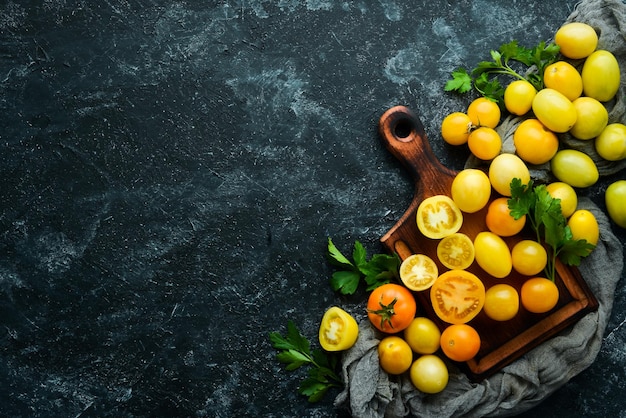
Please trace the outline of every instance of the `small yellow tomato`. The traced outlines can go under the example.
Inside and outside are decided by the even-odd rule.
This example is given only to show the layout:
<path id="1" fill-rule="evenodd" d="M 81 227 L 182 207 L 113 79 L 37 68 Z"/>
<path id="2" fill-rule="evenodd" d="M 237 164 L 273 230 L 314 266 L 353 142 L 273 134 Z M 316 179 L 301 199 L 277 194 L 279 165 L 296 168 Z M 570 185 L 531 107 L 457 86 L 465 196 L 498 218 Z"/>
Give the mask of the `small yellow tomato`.
<path id="1" fill-rule="evenodd" d="M 618 61 L 611 52 L 604 50 L 597 50 L 587 57 L 581 71 L 583 84 L 583 91 L 585 96 L 592 97 L 601 102 L 606 102 L 612 99 L 616 94 L 620 85 L 620 69 Z"/>
<path id="2" fill-rule="evenodd" d="M 599 226 L 596 218 L 590 210 L 583 209 L 579 209 L 572 214 L 568 220 L 567 225 L 570 227 L 574 241 L 583 239 L 596 246 L 599 238 Z"/>
<path id="3" fill-rule="evenodd" d="M 626 180 L 619 180 L 610 184 L 605 191 L 605 201 L 608 214 L 612 221 L 622 228 L 626 228 Z"/>
<path id="4" fill-rule="evenodd" d="M 469 168 L 460 171 L 455 177 L 451 186 L 451 197 L 461 211 L 469 213 L 474 213 L 485 207 L 491 195 L 491 185 L 488 176 L 482 170 Z"/>
<path id="5" fill-rule="evenodd" d="M 559 299 L 559 292 L 558 288 L 554 282 L 544 277 L 533 277 L 524 282 L 521 289 L 520 296 L 521 302 L 523 307 L 530 312 L 535 313 L 544 313 L 549 311 L 555 307 Z"/>
<path id="6" fill-rule="evenodd" d="M 382 339 L 379 343 L 377 348 L 378 352 L 380 365 L 384 371 L 390 374 L 395 375 L 403 373 L 409 369 L 413 361 L 413 354 L 411 348 L 405 340 L 397 336 L 389 336 Z"/>
<path id="7" fill-rule="evenodd" d="M 423 393 L 432 394 L 438 393 L 444 390 L 448 383 L 449 375 L 446 365 L 439 357 L 433 354 L 427 354 L 418 358 L 412 365 L 410 369 L 410 378 L 414 386 Z"/>
<path id="8" fill-rule="evenodd" d="M 547 251 L 539 242 L 528 239 L 520 241 L 514 245 L 511 253 L 513 269 L 522 275 L 531 276 L 537 275 L 546 268 L 547 260 Z"/>
<path id="9" fill-rule="evenodd" d="M 595 51 L 598 43 L 598 36 L 593 27 L 587 24 L 580 22 L 573 22 L 562 25 L 557 31 L 555 35 L 555 44 L 559 46 L 561 54 L 567 58 L 576 59 L 580 59 L 585 58 Z"/>
<path id="10" fill-rule="evenodd" d="M 547 66 L 544 72 L 544 85 L 548 88 L 556 89 L 571 101 L 577 99 L 581 94 L 583 90 L 582 78 L 576 67 L 565 61 L 558 61 Z"/>
<path id="11" fill-rule="evenodd" d="M 546 189 L 553 199 L 559 199 L 562 213 L 565 218 L 567 218 L 571 216 L 577 208 L 578 202 L 578 197 L 574 188 L 565 182 L 554 182 L 547 185 Z"/>
<path id="12" fill-rule="evenodd" d="M 593 139 L 602 133 L 608 123 L 608 112 L 604 105 L 596 99 L 589 97 L 580 97 L 572 101 L 577 113 L 577 118 L 576 122 L 571 128 L 569 133 L 577 139 L 586 140 Z"/>
<path id="13" fill-rule="evenodd" d="M 506 88 L 504 94 L 504 98 L 505 108 L 511 113 L 518 116 L 524 115 L 530 111 L 532 106 L 532 102 L 537 92 L 534 86 L 526 80 L 517 80 L 510 83 Z"/>
<path id="14" fill-rule="evenodd" d="M 494 190 L 504 196 L 510 197 L 511 195 L 510 184 L 513 178 L 519 178 L 524 185 L 530 181 L 530 173 L 528 168 L 522 159 L 516 155 L 507 153 L 503 153 L 494 158 L 489 167 L 488 176 Z"/>
<path id="15" fill-rule="evenodd" d="M 613 123 L 606 126 L 605 128 L 595 140 L 595 146 L 596 150 L 601 157 L 609 161 L 618 161 L 626 158 L 626 125 L 619 123 Z"/>
<path id="16" fill-rule="evenodd" d="M 550 162 L 552 172 L 557 179 L 574 187 L 583 188 L 589 187 L 595 184 L 599 178 L 599 173 L 595 162 L 586 154 L 580 151 L 572 149 L 565 149 L 557 152 Z"/>
<path id="17" fill-rule="evenodd" d="M 341 351 L 351 348 L 356 342 L 358 335 L 358 325 L 355 319 L 349 313 L 338 307 L 331 307 L 324 313 L 319 330 L 319 342 L 323 349 L 327 351 Z"/>
<path id="18" fill-rule="evenodd" d="M 533 100 L 532 109 L 536 117 L 549 129 L 554 132 L 560 133 L 567 132 L 575 123 L 577 118 L 577 114 L 573 104 L 566 96 L 554 89 L 544 88 L 538 92 Z"/>
<path id="19" fill-rule="evenodd" d="M 490 318 L 496 321 L 507 321 L 515 317 L 519 310 L 519 296 L 517 291 L 513 286 L 503 283 L 499 283 L 486 290 L 485 303 L 483 309 L 486 315 Z"/>
<path id="20" fill-rule="evenodd" d="M 434 353 L 439 349 L 441 332 L 435 323 L 430 319 L 426 317 L 416 317 L 409 326 L 404 331 L 404 338 L 414 352 L 420 354 L 430 354 Z"/>
<path id="21" fill-rule="evenodd" d="M 511 253 L 505 241 L 499 236 L 492 232 L 484 231 L 477 234 L 474 239 L 475 259 L 479 266 L 487 273 L 497 278 L 503 278 L 509 275 L 512 269 L 512 262 Z"/>

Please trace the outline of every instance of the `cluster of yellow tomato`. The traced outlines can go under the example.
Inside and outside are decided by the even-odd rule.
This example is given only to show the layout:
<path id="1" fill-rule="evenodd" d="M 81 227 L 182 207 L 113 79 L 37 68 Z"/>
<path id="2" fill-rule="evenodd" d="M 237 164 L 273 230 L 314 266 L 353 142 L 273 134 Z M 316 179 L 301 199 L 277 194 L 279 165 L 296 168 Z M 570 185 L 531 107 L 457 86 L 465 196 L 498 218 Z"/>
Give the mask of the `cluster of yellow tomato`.
<path id="1" fill-rule="evenodd" d="M 583 23 L 576 22 L 563 25 L 556 33 L 555 40 L 564 59 L 547 66 L 543 74 L 544 88 L 538 91 L 525 79 L 511 82 L 506 88 L 504 94 L 504 106 L 509 113 L 523 118 L 513 133 L 514 152 L 525 162 L 532 165 L 550 164 L 551 171 L 557 179 L 577 188 L 586 188 L 598 182 L 599 174 L 596 164 L 590 156 L 577 149 L 560 149 L 559 134 L 568 133 L 578 141 L 593 141 L 597 155 L 608 161 L 626 160 L 626 125 L 618 122 L 610 123 L 605 104 L 614 98 L 620 86 L 620 66 L 614 55 L 608 50 L 597 50 L 598 36 L 592 27 Z M 466 112 L 455 112 L 444 118 L 441 127 L 442 138 L 451 145 L 467 144 L 471 153 L 481 160 L 490 161 L 501 152 L 502 140 L 496 129 L 500 123 L 501 113 L 499 105 L 482 96 L 471 103 Z M 618 205 L 610 195 L 606 197 L 609 215 L 619 226 L 626 227 L 626 205 Z M 619 183 L 611 190 L 618 189 L 622 200 L 626 194 L 626 184 Z M 580 71 L 569 62 L 584 61 Z"/>

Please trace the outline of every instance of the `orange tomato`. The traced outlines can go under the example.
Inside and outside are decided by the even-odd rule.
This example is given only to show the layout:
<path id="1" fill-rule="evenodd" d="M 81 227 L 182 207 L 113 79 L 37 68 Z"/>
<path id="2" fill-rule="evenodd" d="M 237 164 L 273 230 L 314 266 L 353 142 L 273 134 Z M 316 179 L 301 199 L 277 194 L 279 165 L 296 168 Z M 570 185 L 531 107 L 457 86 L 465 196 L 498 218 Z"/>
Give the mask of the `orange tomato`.
<path id="1" fill-rule="evenodd" d="M 386 372 L 393 375 L 401 374 L 408 370 L 411 366 L 413 361 L 413 353 L 408 343 L 403 339 L 397 336 L 389 336 L 382 339 L 379 343 L 377 347 L 379 358 L 379 362 L 382 369 Z"/>
<path id="2" fill-rule="evenodd" d="M 559 296 L 559 292 L 558 288 L 554 282 L 546 278 L 540 277 L 535 277 L 527 280 L 522 286 L 520 296 L 523 307 L 530 312 L 537 313 L 544 313 L 549 311 L 555 307 L 558 302 Z"/>
<path id="3" fill-rule="evenodd" d="M 517 290 L 511 285 L 503 283 L 499 283 L 489 288 L 486 292 L 486 300 L 483 308 L 486 315 L 490 318 L 497 321 L 506 321 L 512 319 L 519 312 L 519 296 Z"/>
<path id="4" fill-rule="evenodd" d="M 437 195 L 426 198 L 418 206 L 416 218 L 418 228 L 423 235 L 429 238 L 435 239 L 439 239 L 456 232 L 460 229 L 463 221 L 463 216 L 457 204 L 449 197 L 445 195 Z"/>
<path id="5" fill-rule="evenodd" d="M 460 112 L 455 112 L 448 115 L 443 119 L 441 127 L 441 134 L 444 141 L 451 145 L 461 145 L 467 143 L 472 127 L 472 123 L 470 118 L 467 114 Z"/>
<path id="6" fill-rule="evenodd" d="M 502 147 L 502 139 L 495 129 L 488 127 L 480 127 L 470 132 L 467 143 L 471 153 L 478 158 L 482 160 L 491 160 L 499 154 Z"/>
<path id="7" fill-rule="evenodd" d="M 485 97 L 479 97 L 471 102 L 467 109 L 467 113 L 473 125 L 477 127 L 484 127 L 495 128 L 499 123 L 501 116 L 501 112 L 497 103 Z"/>
<path id="8" fill-rule="evenodd" d="M 449 326 L 442 332 L 440 344 L 442 350 L 446 356 L 452 360 L 459 362 L 467 361 L 475 357 L 480 348 L 481 340 L 477 331 L 471 326 L 467 324 L 454 324 Z"/>
<path id="9" fill-rule="evenodd" d="M 486 217 L 486 225 L 489 230 L 498 236 L 505 237 L 512 236 L 520 232 L 524 228 L 526 220 L 526 215 L 524 215 L 518 219 L 516 219 L 510 214 L 510 210 L 508 206 L 508 198 L 504 197 L 500 197 L 493 200 L 488 207 Z"/>
<path id="10" fill-rule="evenodd" d="M 481 280 L 475 275 L 469 271 L 457 269 L 453 269 L 443 273 L 437 279 L 430 289 L 430 297 L 433 308 L 437 316 L 445 322 L 453 324 L 460 324 L 468 322 L 476 316 L 482 310 L 485 299 L 485 287 Z"/>
<path id="11" fill-rule="evenodd" d="M 410 325 L 415 316 L 416 310 L 416 302 L 414 297 L 410 290 L 403 286 L 396 284 L 390 283 L 379 286 L 372 291 L 368 299 L 367 310 L 368 317 L 373 325 L 382 332 L 393 334 L 402 331 Z"/>

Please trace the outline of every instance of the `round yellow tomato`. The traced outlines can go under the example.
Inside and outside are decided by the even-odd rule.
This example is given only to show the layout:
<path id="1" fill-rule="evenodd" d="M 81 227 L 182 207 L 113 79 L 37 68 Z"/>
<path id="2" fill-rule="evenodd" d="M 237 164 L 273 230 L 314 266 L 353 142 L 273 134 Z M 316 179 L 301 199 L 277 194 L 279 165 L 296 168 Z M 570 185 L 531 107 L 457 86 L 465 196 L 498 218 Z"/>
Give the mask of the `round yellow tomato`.
<path id="1" fill-rule="evenodd" d="M 576 67 L 565 61 L 558 61 L 549 65 L 548 65 L 544 71 L 544 85 L 549 88 L 559 91 L 561 93 L 571 101 L 572 101 L 581 96 L 583 89 L 582 78 Z"/>
<path id="2" fill-rule="evenodd" d="M 534 86 L 526 80 L 517 80 L 510 83 L 506 88 L 504 94 L 504 100 L 505 108 L 512 114 L 519 116 L 524 115 L 530 111 L 532 106 L 532 102 L 537 92 Z"/>
<path id="3" fill-rule="evenodd" d="M 547 261 L 547 251 L 539 242 L 528 239 L 516 242 L 511 251 L 512 265 L 514 270 L 523 275 L 532 276 L 539 274 L 546 267 Z"/>
<path id="4" fill-rule="evenodd" d="M 404 338 L 414 352 L 420 354 L 430 354 L 434 353 L 439 349 L 441 332 L 435 323 L 430 319 L 426 317 L 416 317 L 409 326 L 409 327 L 404 330 Z"/>
<path id="5" fill-rule="evenodd" d="M 468 322 L 476 316 L 481 310 L 484 304 L 485 292 L 485 287 L 481 280 L 474 274 L 466 270 L 453 269 L 455 270 L 449 270 L 441 274 L 430 289 L 430 297 L 433 308 L 437 316 L 442 320 L 448 323 L 455 324 L 459 324 Z"/>
<path id="6" fill-rule="evenodd" d="M 570 130 L 571 135 L 578 139 L 587 140 L 597 137 L 606 128 L 608 121 L 608 112 L 602 103 L 595 99 L 590 97 L 579 97 L 572 102 L 577 112 L 577 120 Z"/>
<path id="7" fill-rule="evenodd" d="M 486 272 L 496 278 L 503 278 L 509 275 L 512 269 L 512 262 L 511 253 L 505 241 L 499 236 L 491 232 L 484 231 L 477 234 L 474 239 L 475 259 L 479 266 Z"/>
<path id="8" fill-rule="evenodd" d="M 532 105 L 532 109 L 536 117 L 549 129 L 554 132 L 560 133 L 567 132 L 575 123 L 577 118 L 577 114 L 573 104 L 566 96 L 554 89 L 544 88 L 538 92 L 533 101 Z"/>
<path id="9" fill-rule="evenodd" d="M 618 161 L 626 158 L 626 125 L 619 123 L 608 124 L 595 140 L 595 149 L 601 157 L 609 161 Z"/>
<path id="10" fill-rule="evenodd" d="M 606 102 L 612 99 L 616 94 L 620 85 L 620 69 L 618 61 L 611 52 L 604 50 L 597 50 L 587 57 L 582 69 L 583 91 L 586 96 L 594 98 L 601 102 Z"/>
<path id="11" fill-rule="evenodd" d="M 319 341 L 322 348 L 327 351 L 339 351 L 346 350 L 354 345 L 358 336 L 358 326 L 356 321 L 349 313 L 338 307 L 331 307 L 324 313 L 319 330 Z"/>
<path id="12" fill-rule="evenodd" d="M 502 146 L 502 141 L 500 136 L 496 130 L 488 127 L 479 127 L 471 132 L 468 138 L 468 146 L 471 153 L 478 158 L 482 160 L 490 160 L 499 154 Z"/>
<path id="13" fill-rule="evenodd" d="M 470 118 L 473 125 L 477 127 L 484 127 L 495 128 L 499 123 L 501 115 L 500 109 L 497 103 L 485 97 L 479 97 L 471 102 L 467 110 L 467 114 Z"/>
<path id="14" fill-rule="evenodd" d="M 557 31 L 555 35 L 555 44 L 559 46 L 561 54 L 568 58 L 575 59 L 581 59 L 586 57 L 596 50 L 598 42 L 598 36 L 593 27 L 587 24 L 579 22 L 573 22 L 562 25 Z"/>
<path id="15" fill-rule="evenodd" d="M 409 289 L 415 291 L 421 291 L 429 288 L 438 277 L 438 268 L 436 264 L 431 258 L 424 254 L 412 254 L 403 261 L 399 269 L 399 273 L 402 283 Z"/>
<path id="16" fill-rule="evenodd" d="M 605 191 L 605 201 L 608 214 L 612 221 L 622 228 L 626 228 L 626 180 L 619 180 L 610 184 Z"/>
<path id="17" fill-rule="evenodd" d="M 489 204 L 485 220 L 487 228 L 492 232 L 497 235 L 504 237 L 512 236 L 517 234 L 524 228 L 526 221 L 526 214 L 516 220 L 511 214 L 508 205 L 508 198 L 504 197 L 500 197 L 495 199 Z"/>
<path id="18" fill-rule="evenodd" d="M 456 233 L 443 238 L 437 246 L 437 253 L 439 261 L 446 267 L 450 269 L 466 269 L 474 262 L 474 249 L 472 240 L 465 234 L 461 233 Z"/>
<path id="19" fill-rule="evenodd" d="M 558 288 L 554 282 L 544 277 L 534 277 L 525 281 L 521 288 L 520 297 L 522 305 L 527 311 L 534 313 L 544 313 L 549 311 L 555 307 L 559 299 L 559 292 Z"/>
<path id="20" fill-rule="evenodd" d="M 467 143 L 468 138 L 473 126 L 471 120 L 467 114 L 460 112 L 455 112 L 446 116 L 442 121 L 441 130 L 442 137 L 444 141 L 451 145 L 461 145 Z"/>
<path id="21" fill-rule="evenodd" d="M 476 356 L 480 348 L 481 340 L 477 331 L 471 326 L 467 324 L 453 324 L 444 329 L 441 335 L 441 348 L 445 355 L 453 361 L 462 362 L 470 360 Z"/>
<path id="22" fill-rule="evenodd" d="M 449 375 L 446 365 L 438 356 L 431 354 L 426 354 L 415 360 L 410 369 L 410 378 L 414 386 L 423 393 L 432 394 L 438 393 L 444 390 L 448 383 Z"/>
<path id="23" fill-rule="evenodd" d="M 555 133 L 545 127 L 538 119 L 531 118 L 525 120 L 519 124 L 514 133 L 513 137 L 516 153 L 521 159 L 531 164 L 542 164 L 547 162 L 558 152 L 559 141 Z"/>
<path id="24" fill-rule="evenodd" d="M 568 220 L 567 224 L 570 228 L 572 233 L 572 238 L 575 240 L 579 240 L 583 239 L 596 246 L 599 238 L 599 226 L 596 218 L 590 210 L 583 209 L 579 209 L 572 214 Z"/>
<path id="25" fill-rule="evenodd" d="M 416 216 L 416 220 L 419 231 L 425 236 L 432 239 L 439 239 L 456 232 L 461 228 L 463 220 L 463 216 L 461 211 L 455 202 L 449 197 L 445 195 L 436 195 L 427 198 L 422 201 L 418 207 Z"/>
<path id="26" fill-rule="evenodd" d="M 513 178 L 519 178 L 523 184 L 527 184 L 530 180 L 530 173 L 526 165 L 521 158 L 513 154 L 503 153 L 494 158 L 489 167 L 488 176 L 493 188 L 501 195 L 509 197 L 511 196 L 510 184 Z"/>
<path id="27" fill-rule="evenodd" d="M 519 296 L 517 291 L 512 285 L 501 283 L 491 287 L 486 291 L 485 302 L 483 309 L 486 315 L 490 318 L 497 321 L 507 321 L 515 317 L 519 310 Z"/>
<path id="28" fill-rule="evenodd" d="M 546 189 L 551 196 L 556 199 L 559 199 L 562 213 L 565 218 L 567 218 L 571 216 L 577 208 L 578 202 L 577 194 L 573 187 L 564 182 L 554 182 L 547 185 Z"/>
<path id="29" fill-rule="evenodd" d="M 595 162 L 586 154 L 580 151 L 572 149 L 565 149 L 557 152 L 551 161 L 551 171 L 557 179 L 574 187 L 581 188 L 589 187 L 595 184 L 599 178 L 599 173 Z"/>
<path id="30" fill-rule="evenodd" d="M 411 348 L 405 340 L 397 336 L 389 336 L 382 339 L 379 343 L 377 349 L 381 368 L 386 372 L 393 375 L 401 374 L 408 370 L 411 366 L 413 361 L 413 354 Z"/>
<path id="31" fill-rule="evenodd" d="M 460 210 L 464 212 L 471 213 L 477 212 L 487 204 L 491 194 L 491 185 L 488 177 L 482 170 L 469 168 L 460 171 L 455 177 L 451 186 L 451 197 Z"/>

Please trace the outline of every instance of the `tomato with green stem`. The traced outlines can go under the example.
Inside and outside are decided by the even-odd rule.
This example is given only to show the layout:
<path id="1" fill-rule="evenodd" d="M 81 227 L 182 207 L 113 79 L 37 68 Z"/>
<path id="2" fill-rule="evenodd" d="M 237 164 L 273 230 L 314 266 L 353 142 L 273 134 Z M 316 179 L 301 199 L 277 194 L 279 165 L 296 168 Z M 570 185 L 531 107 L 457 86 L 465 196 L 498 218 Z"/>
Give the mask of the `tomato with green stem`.
<path id="1" fill-rule="evenodd" d="M 410 325 L 415 316 L 416 310 L 416 302 L 414 297 L 410 290 L 403 286 L 393 283 L 389 283 L 378 287 L 372 291 L 368 299 L 367 308 L 367 314 L 373 326 L 383 332 L 392 334 L 402 331 Z"/>

